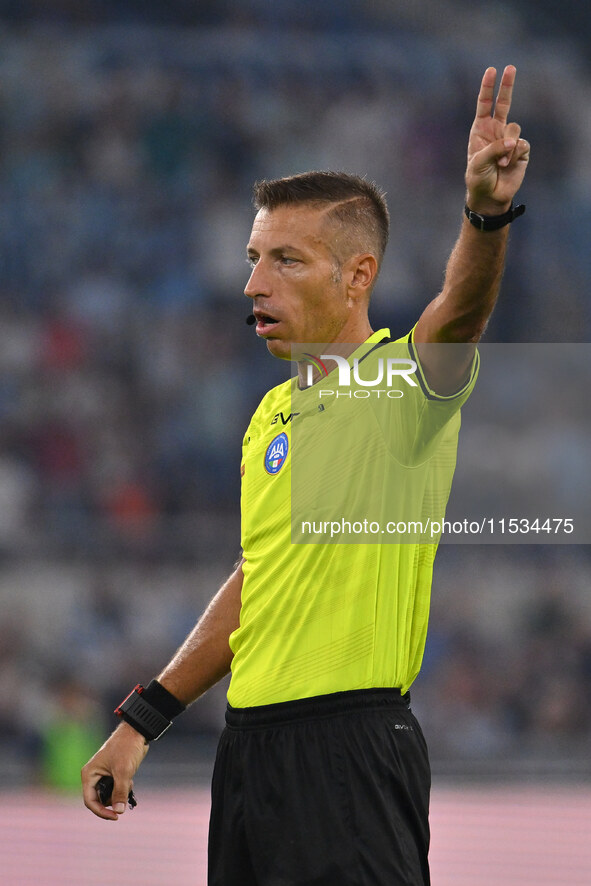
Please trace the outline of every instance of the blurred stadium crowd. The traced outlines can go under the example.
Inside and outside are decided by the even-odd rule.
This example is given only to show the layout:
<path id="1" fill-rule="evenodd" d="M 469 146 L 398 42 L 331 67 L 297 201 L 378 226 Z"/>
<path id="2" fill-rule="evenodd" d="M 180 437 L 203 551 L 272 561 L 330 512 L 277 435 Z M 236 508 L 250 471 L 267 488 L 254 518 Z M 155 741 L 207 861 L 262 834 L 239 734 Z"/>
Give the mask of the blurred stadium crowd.
<path id="1" fill-rule="evenodd" d="M 489 328 L 488 341 L 589 342 L 591 267 L 591 77 L 574 43 L 529 28 L 529 4 L 301 2 L 114 3 L 116 2 L 3 2 L 0 14 L 0 701 L 1 761 L 28 766 L 49 746 L 55 718 L 89 724 L 110 706 L 135 679 L 149 679 L 182 640 L 238 553 L 239 446 L 250 414 L 264 391 L 289 375 L 289 366 L 276 365 L 246 326 L 244 249 L 251 223 L 250 191 L 253 181 L 317 167 L 366 173 L 387 189 L 393 224 L 392 241 L 375 297 L 373 328 L 388 324 L 397 335 L 407 331 L 437 288 L 461 218 L 464 155 L 479 79 L 485 65 L 515 62 L 519 70 L 513 115 L 534 147 L 524 196 L 529 212 L 515 227 L 503 296 Z M 436 756 L 457 760 L 542 753 L 572 759 L 591 735 L 591 611 L 586 595 L 589 550 L 531 548 L 446 549 L 440 556 L 429 645 L 417 702 Z M 220 722 L 221 692 L 192 709 L 178 727 L 188 740 Z"/>

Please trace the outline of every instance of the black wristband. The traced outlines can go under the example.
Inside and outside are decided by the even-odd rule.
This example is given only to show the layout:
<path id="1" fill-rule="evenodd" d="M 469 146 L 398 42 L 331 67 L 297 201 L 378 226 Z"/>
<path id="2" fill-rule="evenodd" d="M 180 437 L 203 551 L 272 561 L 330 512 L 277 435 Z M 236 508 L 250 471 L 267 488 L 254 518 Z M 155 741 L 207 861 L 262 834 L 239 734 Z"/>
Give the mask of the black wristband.
<path id="1" fill-rule="evenodd" d="M 143 700 L 150 704 L 165 717 L 172 721 L 175 717 L 184 712 L 186 706 L 182 703 L 154 678 L 143 691 Z"/>
<path id="2" fill-rule="evenodd" d="M 146 689 L 139 683 L 115 710 L 116 714 L 126 721 L 148 741 L 155 740 L 161 737 L 170 726 L 173 718 L 185 710 L 185 706 L 180 702 L 160 684 L 154 679 Z"/>
<path id="3" fill-rule="evenodd" d="M 465 214 L 472 225 L 482 232 L 495 231 L 505 226 L 524 213 L 526 208 L 524 204 L 520 204 L 515 208 L 512 202 L 508 211 L 498 216 L 485 216 L 475 212 L 465 205 Z"/>

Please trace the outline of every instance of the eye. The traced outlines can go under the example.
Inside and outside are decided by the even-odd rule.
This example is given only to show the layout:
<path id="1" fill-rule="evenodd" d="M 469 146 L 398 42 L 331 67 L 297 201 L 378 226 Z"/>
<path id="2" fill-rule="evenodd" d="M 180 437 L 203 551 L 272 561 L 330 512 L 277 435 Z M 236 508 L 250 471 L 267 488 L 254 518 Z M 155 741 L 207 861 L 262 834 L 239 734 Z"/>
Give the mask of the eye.
<path id="1" fill-rule="evenodd" d="M 297 263 L 298 260 L 295 259 L 287 256 L 281 256 L 280 260 L 281 264 L 288 266 L 292 265 Z"/>
<path id="2" fill-rule="evenodd" d="M 258 259 L 256 257 L 252 256 L 248 256 L 247 255 L 246 262 L 252 270 L 252 268 L 254 268 L 256 264 Z"/>

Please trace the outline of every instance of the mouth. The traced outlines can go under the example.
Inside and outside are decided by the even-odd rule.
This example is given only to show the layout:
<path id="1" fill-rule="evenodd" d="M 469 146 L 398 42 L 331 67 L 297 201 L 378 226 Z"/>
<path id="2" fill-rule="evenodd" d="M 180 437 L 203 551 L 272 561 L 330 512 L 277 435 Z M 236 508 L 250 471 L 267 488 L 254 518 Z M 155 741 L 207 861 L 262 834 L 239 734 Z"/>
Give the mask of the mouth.
<path id="1" fill-rule="evenodd" d="M 253 312 L 257 322 L 255 331 L 257 335 L 262 336 L 268 335 L 276 328 L 280 321 L 270 315 L 260 311 L 255 311 Z"/>

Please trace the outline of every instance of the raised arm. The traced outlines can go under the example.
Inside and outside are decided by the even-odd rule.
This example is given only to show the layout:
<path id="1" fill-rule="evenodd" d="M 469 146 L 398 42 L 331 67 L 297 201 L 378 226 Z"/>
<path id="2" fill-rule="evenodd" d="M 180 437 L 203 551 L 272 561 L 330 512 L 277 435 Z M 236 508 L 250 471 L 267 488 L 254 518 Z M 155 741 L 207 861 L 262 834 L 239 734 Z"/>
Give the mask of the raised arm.
<path id="1" fill-rule="evenodd" d="M 162 686 L 184 705 L 189 704 L 222 678 L 230 669 L 232 654 L 229 645 L 230 634 L 239 626 L 243 574 L 241 562 L 213 599 L 194 629 L 158 678 Z M 95 814 L 103 819 L 114 820 L 123 812 L 134 775 L 146 754 L 149 747 L 143 736 L 126 722 L 122 722 L 82 770 L 82 779 L 84 803 Z M 113 776 L 112 810 L 100 804 L 95 787 L 97 781 L 104 775 Z"/>
<path id="2" fill-rule="evenodd" d="M 485 328 L 496 301 L 503 272 L 509 228 L 508 224 L 496 230 L 480 230 L 464 216 L 460 233 L 447 265 L 442 291 L 425 309 L 415 329 L 415 342 L 419 345 L 434 342 L 465 343 L 467 347 L 450 349 L 454 355 L 452 368 L 446 366 L 446 376 L 452 388 L 464 379 L 473 356 L 474 349 Z M 514 66 L 506 66 L 495 103 L 494 96 L 497 71 L 491 67 L 485 71 L 478 96 L 476 114 L 469 136 L 466 176 L 466 204 L 471 211 L 487 218 L 500 216 L 508 211 L 523 180 L 529 159 L 530 146 L 520 135 L 520 125 L 506 122 L 511 104 L 516 72 Z M 437 362 L 437 349 L 426 349 L 420 354 L 428 372 L 430 362 Z M 434 375 L 439 375 L 440 366 L 433 366 Z"/>

